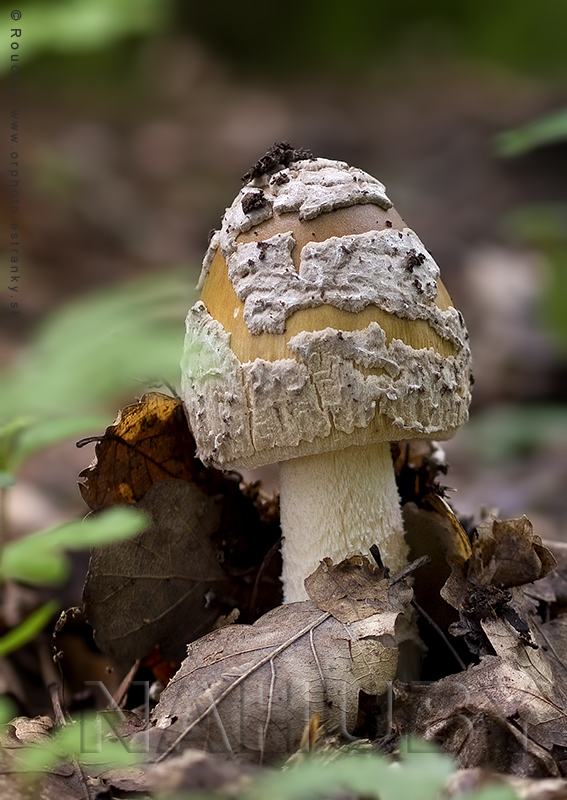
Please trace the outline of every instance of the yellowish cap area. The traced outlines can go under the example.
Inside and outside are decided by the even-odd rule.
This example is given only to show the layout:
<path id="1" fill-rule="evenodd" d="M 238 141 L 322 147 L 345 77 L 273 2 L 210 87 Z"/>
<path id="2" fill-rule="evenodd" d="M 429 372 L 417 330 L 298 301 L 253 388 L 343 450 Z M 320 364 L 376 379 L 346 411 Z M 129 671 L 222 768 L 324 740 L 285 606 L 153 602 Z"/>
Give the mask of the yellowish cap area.
<path id="1" fill-rule="evenodd" d="M 286 344 L 292 337 L 301 332 L 322 330 L 328 327 L 344 331 L 363 330 L 372 322 L 377 322 L 386 334 L 386 340 L 399 339 L 416 349 L 432 348 L 442 356 L 456 355 L 455 346 L 437 334 L 425 320 L 412 320 L 402 319 L 371 304 L 358 313 L 339 309 L 329 305 L 299 310 L 288 318 L 285 333 L 276 335 L 266 333 L 251 335 L 243 319 L 244 304 L 239 300 L 229 279 L 227 265 L 219 249 L 215 255 L 203 287 L 201 299 L 212 317 L 220 323 L 231 336 L 231 348 L 241 363 L 262 359 L 269 361 L 295 357 Z M 306 243 L 323 241 L 332 236 L 342 236 L 389 228 L 401 230 L 406 226 L 393 207 L 387 211 L 376 205 L 367 204 L 334 210 L 308 221 L 300 221 L 296 212 L 276 215 L 238 237 L 237 242 L 264 241 L 278 233 L 291 232 L 296 242 L 292 255 L 295 266 L 299 268 L 300 252 Z M 442 282 L 438 279 L 436 303 L 443 311 L 452 306 L 452 302 Z"/>

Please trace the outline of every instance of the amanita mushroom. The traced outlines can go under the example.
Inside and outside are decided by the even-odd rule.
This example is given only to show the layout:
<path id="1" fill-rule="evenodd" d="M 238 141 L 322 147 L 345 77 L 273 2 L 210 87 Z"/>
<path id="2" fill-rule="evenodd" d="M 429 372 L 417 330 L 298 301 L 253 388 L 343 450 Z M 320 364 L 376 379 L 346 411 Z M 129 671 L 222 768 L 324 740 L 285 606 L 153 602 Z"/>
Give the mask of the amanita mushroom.
<path id="1" fill-rule="evenodd" d="M 414 232 L 406 227 L 377 179 L 342 162 L 320 159 L 278 144 L 244 178 L 248 180 L 224 215 L 221 230 L 214 234 L 203 264 L 201 300 L 189 311 L 182 369 L 182 394 L 201 460 L 224 469 L 245 469 L 280 462 L 284 598 L 287 603 L 306 599 L 303 581 L 327 555 L 335 561 L 378 544 L 384 563 L 395 571 L 406 565 L 407 550 L 389 443 L 397 440 L 450 438 L 467 418 L 470 398 L 470 353 L 465 325 L 439 278 L 437 265 Z"/>

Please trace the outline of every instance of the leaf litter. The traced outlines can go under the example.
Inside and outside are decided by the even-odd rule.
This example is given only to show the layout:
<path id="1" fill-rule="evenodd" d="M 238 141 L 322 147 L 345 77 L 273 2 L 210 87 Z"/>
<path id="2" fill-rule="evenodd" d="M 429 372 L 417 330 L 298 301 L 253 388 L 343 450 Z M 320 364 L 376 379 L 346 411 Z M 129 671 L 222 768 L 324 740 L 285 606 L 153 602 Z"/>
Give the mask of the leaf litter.
<path id="1" fill-rule="evenodd" d="M 482 767 L 523 777 L 559 776 L 565 774 L 559 755 L 567 750 L 567 692 L 565 688 L 565 661 L 567 645 L 563 627 L 554 622 L 543 623 L 534 604 L 522 588 L 525 583 L 539 580 L 554 569 L 555 560 L 525 517 L 518 520 L 489 519 L 479 525 L 472 540 L 472 556 L 465 564 L 453 562 L 452 572 L 441 594 L 459 613 L 459 622 L 450 625 L 450 633 L 464 638 L 472 655 L 480 659 L 464 672 L 444 677 L 426 686 L 397 685 L 395 689 L 394 723 L 398 733 L 419 735 L 426 739 L 441 742 L 444 749 L 458 757 L 461 766 L 467 768 Z"/>
<path id="2" fill-rule="evenodd" d="M 150 748 L 161 758 L 187 746 L 270 764 L 298 750 L 305 727 L 315 714 L 328 733 L 340 733 L 349 738 L 357 723 L 359 692 L 381 696 L 395 676 L 397 665 L 396 622 L 411 600 L 412 590 L 404 581 L 394 581 L 360 555 L 334 566 L 327 559 L 305 584 L 311 600 L 277 607 L 251 626 L 235 625 L 217 630 L 189 645 L 186 659 L 163 693 L 150 721 Z M 344 576 L 348 585 L 357 587 L 355 596 L 348 590 L 338 597 L 334 590 Z"/>
<path id="3" fill-rule="evenodd" d="M 147 658 L 157 646 L 165 661 L 181 662 L 187 643 L 213 629 L 219 619 L 237 608 L 245 620 L 253 619 L 282 600 L 279 582 L 280 560 L 274 549 L 280 535 L 275 502 L 263 497 L 257 486 L 240 487 L 240 477 L 204 467 L 195 456 L 195 446 L 179 400 L 159 393 L 145 395 L 137 404 L 125 408 L 97 445 L 95 463 L 81 474 L 85 481 L 81 487 L 84 498 L 94 511 L 109 504 L 131 503 L 151 514 L 152 526 L 128 542 L 93 551 L 83 595 L 85 613 L 95 632 L 95 640 L 102 651 L 123 662 Z"/>
<path id="4" fill-rule="evenodd" d="M 543 624 L 536 614 L 536 599 L 527 601 L 521 586 L 528 584 L 527 591 L 553 592 L 544 586 L 555 562 L 526 519 L 515 521 L 486 520 L 475 528 L 469 520 L 458 520 L 445 498 L 446 490 L 437 481 L 448 469 L 437 446 L 420 443 L 393 447 L 405 522 L 414 558 L 433 545 L 436 555 L 428 576 L 415 576 L 416 594 L 446 634 L 465 644 L 467 671 L 449 674 L 424 687 L 395 683 L 393 728 L 397 734 L 413 733 L 442 742 L 443 749 L 457 756 L 466 773 L 480 765 L 505 773 L 531 776 L 564 774 L 561 758 L 565 745 L 565 698 L 555 685 L 557 672 L 563 670 L 565 629 L 554 620 Z M 150 721 L 152 751 L 161 764 L 178 757 L 177 752 L 207 751 L 262 763 L 276 761 L 300 747 L 314 719 L 326 734 L 337 730 L 347 739 L 356 730 L 360 695 L 382 691 L 395 674 L 396 650 L 392 632 L 352 638 L 355 631 L 376 616 L 376 606 L 384 601 L 384 580 L 374 582 L 373 593 L 357 585 L 352 563 L 340 573 L 325 561 L 307 582 L 318 601 L 274 609 L 251 626 L 235 625 L 210 633 L 189 645 L 187 659 L 163 693 Z M 199 468 L 190 467 L 188 483 L 192 490 L 208 483 Z M 433 649 L 442 653 L 437 661 L 448 661 L 442 644 L 437 640 Z M 380 656 L 376 655 L 376 637 L 382 636 Z M 297 675 L 304 691 L 298 691 L 293 682 Z M 551 667 L 547 655 L 551 648 L 555 654 Z M 213 476 L 218 495 L 220 476 Z M 341 653 L 348 642 L 348 659 Z M 271 522 L 278 520 L 272 505 Z M 368 615 L 359 619 L 357 608 Z M 346 625 L 350 638 L 343 638 Z"/>
<path id="5" fill-rule="evenodd" d="M 265 498 L 257 485 L 244 486 L 239 477 L 207 469 L 194 458 L 194 445 L 178 400 L 154 392 L 123 411 L 97 444 L 95 464 L 81 474 L 83 495 L 92 509 L 132 502 L 152 514 L 153 526 L 134 540 L 93 552 L 85 593 L 85 606 L 101 649 L 131 663 L 156 649 L 175 660 L 189 641 L 187 657 L 153 709 L 148 732 L 153 763 L 137 771 L 51 771 L 68 782 L 45 797 L 78 796 L 100 784 L 100 791 L 140 794 L 159 787 L 171 764 L 171 790 L 207 789 L 236 797 L 256 776 L 249 763 L 270 764 L 311 746 L 332 754 L 364 732 L 361 698 L 383 694 L 395 677 L 397 660 L 396 629 L 413 592 L 403 581 L 393 581 L 364 559 L 349 559 L 336 567 L 326 559 L 307 582 L 311 600 L 281 607 L 277 578 L 278 500 Z M 417 734 L 455 756 L 461 768 L 446 785 L 446 797 L 457 797 L 464 785 L 476 790 L 495 779 L 530 798 L 561 797 L 566 790 L 567 759 L 566 690 L 567 624 L 564 619 L 567 558 L 560 545 L 551 546 L 560 567 L 526 520 L 486 519 L 476 526 L 455 516 L 437 479 L 448 470 L 436 445 L 420 443 L 392 446 L 412 558 L 435 546 L 429 577 L 421 569 L 412 580 L 417 596 L 439 628 L 428 640 L 436 674 L 424 686 L 394 681 L 392 731 L 382 742 L 391 751 L 400 735 Z M 439 632 L 459 647 L 469 668 L 454 674 Z M 231 622 L 242 607 L 247 623 L 213 629 L 227 616 Z M 138 736 L 139 722 L 125 731 L 126 739 Z M 1 771 L 2 791 L 14 784 Z M 237 759 L 226 773 L 226 755 Z M 253 528 L 252 546 L 244 535 Z"/>

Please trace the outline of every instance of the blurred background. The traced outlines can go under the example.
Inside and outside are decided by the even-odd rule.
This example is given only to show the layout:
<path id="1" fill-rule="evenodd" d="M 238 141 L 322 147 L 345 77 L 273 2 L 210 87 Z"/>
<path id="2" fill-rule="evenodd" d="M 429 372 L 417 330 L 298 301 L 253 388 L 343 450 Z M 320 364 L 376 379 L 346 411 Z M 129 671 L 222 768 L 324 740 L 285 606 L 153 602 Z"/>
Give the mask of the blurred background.
<path id="1" fill-rule="evenodd" d="M 527 513 L 542 537 L 567 538 L 567 366 L 567 64 L 565 0 L 541 0 L 537 3 L 437 0 L 391 3 L 369 0 L 269 3 L 195 2 L 179 0 L 17 0 L 0 3 L 2 28 L 21 27 L 19 95 L 10 96 L 8 34 L 4 40 L 2 96 L 18 108 L 22 252 L 19 317 L 10 316 L 9 295 L 3 285 L 0 337 L 1 471 L 11 491 L 9 506 L 11 533 L 27 532 L 86 512 L 76 487 L 77 473 L 91 461 L 93 448 L 74 449 L 77 437 L 104 431 L 118 409 L 144 392 L 149 380 L 166 379 L 177 386 L 185 313 L 195 299 L 194 287 L 208 235 L 240 187 L 240 177 L 274 142 L 286 140 L 317 155 L 346 161 L 381 178 L 400 213 L 433 253 L 455 305 L 463 311 L 471 335 L 476 381 L 470 425 L 445 447 L 452 467 L 446 482 L 459 491 L 451 498 L 461 514 L 476 514 L 482 505 L 499 509 L 505 518 Z M 0 173 L 4 197 L 9 190 L 7 166 Z M 3 230 L 8 231 L 11 218 L 3 204 Z M 23 15 L 17 24 L 9 18 L 14 7 Z"/>

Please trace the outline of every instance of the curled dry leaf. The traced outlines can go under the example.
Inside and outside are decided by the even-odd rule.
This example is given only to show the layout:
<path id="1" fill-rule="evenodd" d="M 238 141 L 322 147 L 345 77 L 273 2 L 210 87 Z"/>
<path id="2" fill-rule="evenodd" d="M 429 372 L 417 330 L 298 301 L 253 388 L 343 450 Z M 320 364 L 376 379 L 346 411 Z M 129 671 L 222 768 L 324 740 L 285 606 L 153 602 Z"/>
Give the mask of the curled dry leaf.
<path id="1" fill-rule="evenodd" d="M 547 541 L 544 544 L 556 561 L 556 568 L 546 576 L 537 580 L 532 584 L 525 587 L 525 593 L 535 599 L 554 604 L 556 613 L 564 614 L 567 609 L 567 542 Z"/>
<path id="2" fill-rule="evenodd" d="M 534 533 L 532 523 L 524 516 L 518 519 L 502 520 L 492 518 L 480 524 L 477 528 L 473 543 L 473 556 L 469 570 L 469 579 L 481 586 L 490 584 L 502 588 L 524 585 L 540 579 L 550 573 L 556 565 L 556 560 L 548 549 L 543 546 L 541 538 Z"/>
<path id="3" fill-rule="evenodd" d="M 361 558 L 356 566 L 351 559 L 334 567 L 326 562 L 309 583 L 313 589 L 314 600 L 277 607 L 251 626 L 237 625 L 215 631 L 188 646 L 187 658 L 162 695 L 150 722 L 150 748 L 162 758 L 175 750 L 195 747 L 212 752 L 228 754 L 260 763 L 268 763 L 294 752 L 300 744 L 305 727 L 316 713 L 327 732 L 339 732 L 348 737 L 356 725 L 359 692 L 378 695 L 384 692 L 396 673 L 397 653 L 394 636 L 396 621 L 411 599 L 411 589 L 402 581 L 393 584 Z M 330 598 L 334 592 L 324 587 L 327 580 L 333 588 L 339 582 L 344 586 L 356 584 L 356 597 L 342 599 L 325 612 L 318 605 L 318 597 Z M 361 575 L 353 580 L 353 572 L 358 569 Z"/>
<path id="4" fill-rule="evenodd" d="M 151 484 L 168 479 L 181 479 L 190 482 L 203 482 L 213 476 L 221 476 L 221 472 L 206 469 L 195 457 L 195 442 L 188 428 L 181 400 L 157 392 L 145 394 L 140 401 L 124 408 L 96 445 L 94 463 L 79 474 L 84 480 L 79 486 L 84 500 L 92 510 L 123 503 L 132 503 L 142 500 Z"/>
<path id="5" fill-rule="evenodd" d="M 543 776 L 559 774 L 553 753 L 554 744 L 562 748 L 567 740 L 565 733 L 567 728 L 562 709 L 557 705 L 555 687 L 548 681 L 547 692 L 543 692 L 534 679 L 532 670 L 509 662 L 501 656 L 485 656 L 481 663 L 458 675 L 451 675 L 427 686 L 400 684 L 395 687 L 394 724 L 399 733 L 405 735 L 413 734 L 430 741 L 438 741 L 446 752 L 456 755 L 462 768 L 483 767 L 517 775 Z M 529 658 L 524 652 L 526 664 L 537 667 Z M 558 742 L 549 742 L 557 737 Z"/>
<path id="6" fill-rule="evenodd" d="M 480 656 L 494 651 L 483 632 L 482 620 L 503 618 L 516 628 L 517 632 L 530 638 L 524 612 L 511 603 L 513 594 L 512 589 L 543 577 L 553 570 L 556 562 L 549 550 L 543 546 L 540 537 L 534 534 L 531 524 L 526 517 L 515 520 L 500 520 L 493 518 L 479 525 L 472 541 L 472 556 L 465 564 L 459 559 L 451 559 L 452 572 L 441 591 L 443 599 L 460 612 L 460 622 L 450 626 L 454 635 L 464 635 L 471 652 Z"/>
<path id="7" fill-rule="evenodd" d="M 444 633 L 450 624 L 458 619 L 458 613 L 441 596 L 440 591 L 451 573 L 450 560 L 462 565 L 471 557 L 471 547 L 466 531 L 445 498 L 446 488 L 439 484 L 439 479 L 447 473 L 448 467 L 443 450 L 434 442 L 420 440 L 413 442 L 400 442 L 392 445 L 398 488 L 401 497 L 405 537 L 410 549 L 410 559 L 416 559 L 426 554 L 431 561 L 415 573 L 413 585 L 415 600 Z M 442 650 L 441 658 L 437 658 L 439 635 L 427 624 L 420 622 L 420 634 L 429 649 L 426 670 L 437 675 L 446 668 L 446 649 Z"/>
<path id="8" fill-rule="evenodd" d="M 456 611 L 441 595 L 441 590 L 451 573 L 451 562 L 463 567 L 470 557 L 471 549 L 466 533 L 450 507 L 442 497 L 431 493 L 426 496 L 422 508 L 413 502 L 406 503 L 402 509 L 405 531 L 412 559 L 428 554 L 431 561 L 415 573 L 414 593 L 417 602 L 435 621 L 445 631 L 458 617 Z"/>
<path id="9" fill-rule="evenodd" d="M 473 555 L 466 570 L 459 564 L 444 590 L 446 597 L 461 613 L 461 631 L 482 657 L 481 662 L 458 675 L 451 675 L 428 686 L 398 686 L 394 715 L 399 732 L 439 740 L 446 750 L 457 755 L 462 767 L 484 767 L 521 776 L 559 775 L 563 768 L 559 755 L 567 750 L 567 697 L 564 660 L 567 653 L 565 630 L 553 623 L 542 624 L 531 608 L 521 587 L 511 584 L 552 568 L 551 559 L 524 519 L 485 527 L 473 541 Z M 516 555 L 510 551 L 509 543 L 502 540 L 509 533 Z M 523 555 L 529 568 L 516 564 Z M 507 588 L 503 589 L 492 582 L 498 578 Z"/>

